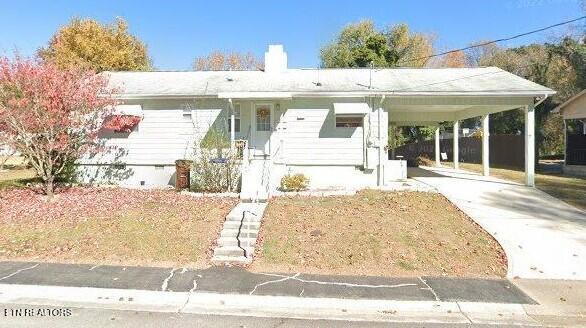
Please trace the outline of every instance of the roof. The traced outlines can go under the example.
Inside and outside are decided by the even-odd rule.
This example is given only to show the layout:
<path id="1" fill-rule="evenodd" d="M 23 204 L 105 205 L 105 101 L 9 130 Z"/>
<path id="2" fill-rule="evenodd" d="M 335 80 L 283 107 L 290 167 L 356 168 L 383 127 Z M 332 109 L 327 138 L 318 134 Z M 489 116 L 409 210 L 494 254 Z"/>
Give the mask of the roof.
<path id="1" fill-rule="evenodd" d="M 576 100 L 583 96 L 585 93 L 586 95 L 586 88 L 579 93 L 573 96 L 569 99 L 555 108 L 554 108 L 553 112 L 558 112 L 563 111 L 564 108 L 572 103 Z"/>
<path id="2" fill-rule="evenodd" d="M 550 89 L 494 67 L 484 68 L 396 69 L 290 69 L 277 73 L 271 73 L 260 71 L 202 71 L 180 72 L 105 72 L 110 78 L 111 86 L 120 88 L 122 97 L 215 97 L 226 98 L 235 95 L 255 93 L 278 93 L 281 97 L 301 95 L 336 93 L 368 95 L 373 94 L 418 95 L 501 95 L 524 96 L 540 96 L 556 93 Z"/>

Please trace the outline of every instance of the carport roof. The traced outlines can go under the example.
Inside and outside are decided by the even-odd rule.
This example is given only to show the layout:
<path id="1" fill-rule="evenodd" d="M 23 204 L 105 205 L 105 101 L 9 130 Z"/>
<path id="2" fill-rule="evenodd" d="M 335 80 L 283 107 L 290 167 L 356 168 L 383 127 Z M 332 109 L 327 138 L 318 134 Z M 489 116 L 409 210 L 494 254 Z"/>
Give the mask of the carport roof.
<path id="1" fill-rule="evenodd" d="M 483 68 L 397 69 L 288 69 L 282 72 L 244 71 L 139 72 L 104 72 L 109 76 L 110 86 L 121 89 L 120 96 L 124 98 L 177 97 L 206 97 L 233 98 L 258 95 L 257 97 L 276 95 L 280 97 L 342 95 L 366 96 L 370 95 L 425 96 L 429 95 L 454 96 L 522 96 L 526 97 L 550 95 L 556 92 L 550 89 L 495 67 Z"/>

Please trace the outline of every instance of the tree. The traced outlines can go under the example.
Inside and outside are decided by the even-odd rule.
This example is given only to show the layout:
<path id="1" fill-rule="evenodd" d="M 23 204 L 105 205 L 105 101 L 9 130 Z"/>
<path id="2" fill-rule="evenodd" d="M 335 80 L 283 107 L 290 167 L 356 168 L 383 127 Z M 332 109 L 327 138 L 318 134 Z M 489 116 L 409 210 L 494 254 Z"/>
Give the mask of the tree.
<path id="1" fill-rule="evenodd" d="M 563 154 L 564 150 L 564 142 L 563 117 L 558 113 L 552 113 L 550 112 L 544 120 L 542 128 L 543 141 L 541 147 L 540 152 L 544 155 L 554 155 Z"/>
<path id="2" fill-rule="evenodd" d="M 566 37 L 555 43 L 535 44 L 513 48 L 503 49 L 492 44 L 481 47 L 468 55 L 472 62 L 479 66 L 495 66 L 512 73 L 557 91 L 556 95 L 552 96 L 542 103 L 536 112 L 536 141 L 538 152 L 549 153 L 563 146 L 563 139 L 559 137 L 562 126 L 557 117 L 549 114 L 553 108 L 586 87 L 586 47 L 582 41 Z M 521 111 L 510 111 L 491 115 L 490 127 L 492 133 L 516 133 L 524 130 L 523 115 Z"/>
<path id="3" fill-rule="evenodd" d="M 437 65 L 438 67 L 451 68 L 460 68 L 467 67 L 468 65 L 468 60 L 464 52 L 462 51 L 458 51 L 454 52 L 451 52 L 445 55 L 440 59 L 438 64 Z"/>
<path id="4" fill-rule="evenodd" d="M 98 72 L 105 71 L 143 71 L 151 68 L 151 61 L 147 53 L 147 46 L 136 37 L 129 33 L 127 24 L 122 18 L 118 18 L 114 24 L 108 25 L 103 25 L 92 19 L 86 19 L 74 18 L 68 25 L 59 29 L 50 41 L 47 47 L 39 50 L 39 56 L 43 59 L 52 63 L 63 69 L 82 68 Z"/>
<path id="5" fill-rule="evenodd" d="M 321 66 L 327 68 L 370 67 L 370 65 L 379 68 L 402 66 L 409 67 L 421 67 L 427 64 L 427 57 L 431 55 L 433 50 L 431 37 L 424 34 L 411 32 L 406 24 L 395 25 L 383 30 L 377 30 L 371 20 L 365 20 L 345 26 L 335 40 L 321 49 Z M 428 138 L 430 132 L 425 128 L 415 127 L 413 128 L 398 128 L 394 132 L 389 129 L 389 133 L 395 133 L 395 144 L 390 145 L 392 149 L 406 142 Z"/>
<path id="6" fill-rule="evenodd" d="M 246 53 L 231 52 L 229 53 L 218 51 L 214 51 L 207 56 L 197 57 L 195 58 L 193 66 L 195 70 L 202 71 L 238 70 L 258 70 L 264 68 L 264 63 L 250 52 Z"/>
<path id="7" fill-rule="evenodd" d="M 397 66 L 420 67 L 425 65 L 427 61 L 424 57 L 431 55 L 433 50 L 430 36 L 418 33 L 412 33 L 406 24 L 396 25 L 381 31 L 377 30 L 372 21 L 367 20 L 345 26 L 335 40 L 321 49 L 321 66 L 328 68 L 367 67 L 372 64 L 376 67 L 392 67 Z"/>
<path id="8" fill-rule="evenodd" d="M 55 64 L 17 57 L 14 59 L 0 58 L 0 127 L 3 139 L 0 143 L 4 143 L 22 155 L 35 170 L 44 183 L 44 191 L 51 198 L 54 192 L 54 184 L 56 177 L 66 171 L 69 165 L 86 152 L 97 150 L 96 137 L 104 117 L 109 114 L 107 108 L 117 104 L 112 95 L 115 90 L 108 89 L 106 76 L 78 69 L 61 70 Z"/>
<path id="9" fill-rule="evenodd" d="M 485 60 L 492 58 L 499 52 L 504 51 L 497 44 L 493 43 L 486 43 L 489 41 L 484 40 L 475 42 L 470 45 L 475 47 L 466 50 L 465 53 L 467 60 L 468 66 L 473 67 L 483 66 Z"/>

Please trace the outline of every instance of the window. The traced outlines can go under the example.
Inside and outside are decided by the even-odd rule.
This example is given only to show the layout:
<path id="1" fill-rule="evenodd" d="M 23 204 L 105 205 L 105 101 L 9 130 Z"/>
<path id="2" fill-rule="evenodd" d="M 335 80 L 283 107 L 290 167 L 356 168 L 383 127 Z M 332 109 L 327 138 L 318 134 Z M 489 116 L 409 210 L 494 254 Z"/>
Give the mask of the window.
<path id="1" fill-rule="evenodd" d="M 256 130 L 259 131 L 271 131 L 271 109 L 269 105 L 260 105 L 256 107 Z"/>
<path id="2" fill-rule="evenodd" d="M 343 128 L 347 127 L 351 128 L 358 127 L 362 127 L 363 123 L 363 117 L 361 116 L 336 116 L 336 127 L 339 128 Z"/>
<path id="3" fill-rule="evenodd" d="M 240 132 L 240 118 L 241 108 L 240 104 L 234 104 L 233 108 L 234 112 L 235 130 L 236 134 Z M 228 118 L 228 131 L 231 131 L 231 114 Z"/>

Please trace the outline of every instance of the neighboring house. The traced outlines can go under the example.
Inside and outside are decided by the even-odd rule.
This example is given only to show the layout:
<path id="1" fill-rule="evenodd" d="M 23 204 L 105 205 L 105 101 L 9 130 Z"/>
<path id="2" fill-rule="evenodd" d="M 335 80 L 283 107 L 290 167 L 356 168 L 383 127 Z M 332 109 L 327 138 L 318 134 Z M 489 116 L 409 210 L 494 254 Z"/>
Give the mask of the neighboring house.
<path id="1" fill-rule="evenodd" d="M 564 120 L 565 152 L 564 172 L 569 174 L 582 175 L 586 176 L 586 90 L 584 90 L 554 109 L 554 112 L 559 112 L 562 116 Z M 578 130 L 570 134 L 566 125 L 568 120 L 572 120 L 577 121 Z"/>
<path id="2" fill-rule="evenodd" d="M 233 143 L 246 143 L 243 165 L 242 194 L 259 193 L 260 189 L 271 191 L 277 187 L 282 176 L 288 173 L 302 173 L 311 178 L 311 189 L 378 187 L 405 175 L 400 162 L 387 160 L 388 125 L 436 125 L 440 122 L 460 120 L 502 111 L 524 108 L 530 132 L 534 123 L 534 104 L 554 91 L 496 68 L 408 69 L 288 69 L 287 56 L 281 45 L 271 45 L 265 56 L 265 71 L 135 72 L 109 72 L 110 83 L 123 91 L 118 95 L 125 104 L 118 107 L 119 115 L 137 115 L 142 121 L 128 133 L 113 133 L 103 136 L 106 146 L 116 146 L 117 150 L 108 154 L 85 158 L 79 162 L 87 180 L 98 181 L 112 181 L 129 186 L 160 186 L 174 183 L 175 160 L 191 157 L 195 145 L 208 133 L 211 126 L 224 126 Z M 533 133 L 526 136 L 530 141 L 526 150 L 530 155 L 527 164 L 528 184 L 532 184 L 533 168 Z"/>

